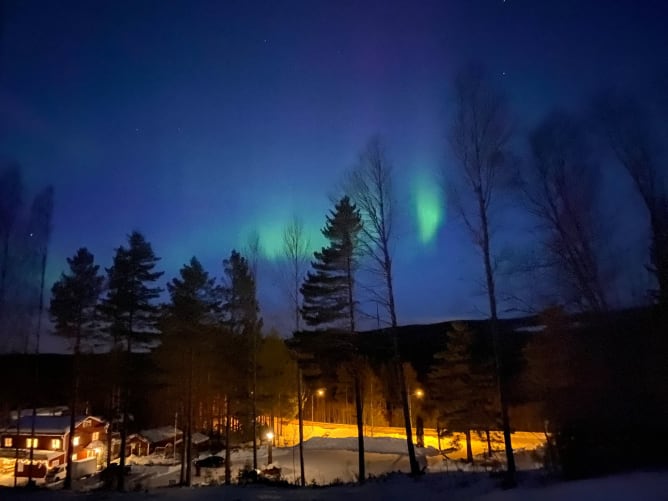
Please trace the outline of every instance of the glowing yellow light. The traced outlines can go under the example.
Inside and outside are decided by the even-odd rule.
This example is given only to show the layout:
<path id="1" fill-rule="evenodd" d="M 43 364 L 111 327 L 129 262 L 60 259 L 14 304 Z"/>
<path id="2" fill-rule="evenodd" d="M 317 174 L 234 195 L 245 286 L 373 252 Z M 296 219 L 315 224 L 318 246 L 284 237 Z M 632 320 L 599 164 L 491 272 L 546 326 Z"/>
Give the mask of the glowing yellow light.
<path id="1" fill-rule="evenodd" d="M 268 433 L 267 431 L 266 438 L 269 440 L 273 440 L 274 436 L 273 432 L 269 431 Z"/>

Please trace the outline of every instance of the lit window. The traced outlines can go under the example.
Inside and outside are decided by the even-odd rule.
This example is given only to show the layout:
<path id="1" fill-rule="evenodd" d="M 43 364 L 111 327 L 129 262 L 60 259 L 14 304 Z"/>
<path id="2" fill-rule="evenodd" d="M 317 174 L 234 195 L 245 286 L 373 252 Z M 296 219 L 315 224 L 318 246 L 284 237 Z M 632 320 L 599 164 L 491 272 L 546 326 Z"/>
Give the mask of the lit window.
<path id="1" fill-rule="evenodd" d="M 92 441 L 96 441 L 99 440 L 99 432 L 93 432 L 92 435 Z"/>
<path id="2" fill-rule="evenodd" d="M 38 446 L 38 440 L 37 438 L 31 439 L 32 438 L 27 438 L 26 441 L 26 447 L 29 448 L 37 448 Z"/>
<path id="3" fill-rule="evenodd" d="M 60 449 L 61 445 L 61 440 L 59 439 L 52 439 L 51 442 L 51 448 L 55 450 Z"/>
<path id="4" fill-rule="evenodd" d="M 12 437 L 5 437 L 3 443 L 4 447 L 12 447 L 13 445 L 13 441 Z"/>
<path id="5" fill-rule="evenodd" d="M 90 420 L 85 420 L 83 425 L 84 427 L 85 428 L 90 427 L 92 423 L 91 422 Z"/>
<path id="6" fill-rule="evenodd" d="M 78 446 L 80 442 L 80 438 L 77 436 L 76 435 L 73 439 L 72 444 L 73 442 L 73 446 Z"/>

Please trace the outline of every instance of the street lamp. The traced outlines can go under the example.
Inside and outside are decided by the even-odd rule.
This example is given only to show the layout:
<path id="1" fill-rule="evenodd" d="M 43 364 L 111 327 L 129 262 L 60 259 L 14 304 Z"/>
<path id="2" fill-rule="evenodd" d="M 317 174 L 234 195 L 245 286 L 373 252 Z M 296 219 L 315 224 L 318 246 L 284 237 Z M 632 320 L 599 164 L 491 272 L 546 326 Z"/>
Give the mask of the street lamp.
<path id="1" fill-rule="evenodd" d="M 408 392 L 409 417 L 410 418 L 411 426 L 412 427 L 412 403 L 411 394 L 415 395 L 415 397 L 420 398 L 420 399 L 424 397 L 424 391 L 421 389 L 416 389 L 414 393 Z"/>
<path id="2" fill-rule="evenodd" d="M 268 465 L 271 465 L 273 461 L 272 454 L 272 448 L 274 435 L 272 431 L 268 431 L 266 435 L 266 436 L 268 443 Z"/>
<path id="3" fill-rule="evenodd" d="M 325 389 L 321 388 L 319 389 L 318 389 L 316 393 L 319 398 L 320 398 L 324 397 L 325 393 Z M 325 415 L 324 417 L 325 411 L 323 406 L 323 418 L 322 420 L 324 423 L 325 419 Z"/>

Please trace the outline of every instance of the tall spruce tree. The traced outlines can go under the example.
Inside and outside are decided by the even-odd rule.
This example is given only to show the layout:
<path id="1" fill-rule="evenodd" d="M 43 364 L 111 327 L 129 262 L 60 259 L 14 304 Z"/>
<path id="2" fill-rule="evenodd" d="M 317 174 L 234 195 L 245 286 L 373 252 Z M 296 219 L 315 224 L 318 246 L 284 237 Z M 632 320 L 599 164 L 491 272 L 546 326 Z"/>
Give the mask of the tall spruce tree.
<path id="1" fill-rule="evenodd" d="M 314 272 L 309 272 L 300 290 L 303 296 L 302 317 L 309 326 L 340 328 L 355 333 L 355 314 L 354 291 L 359 241 L 359 234 L 362 229 L 362 221 L 360 213 L 349 197 L 344 196 L 326 218 L 326 225 L 321 231 L 324 237 L 329 241 L 329 245 L 314 253 L 315 260 L 311 264 Z"/>
<path id="2" fill-rule="evenodd" d="M 53 285 L 50 306 L 50 312 L 55 321 L 55 333 L 71 341 L 72 345 L 73 359 L 72 383 L 70 399 L 70 426 L 68 452 L 73 450 L 72 442 L 75 430 L 75 417 L 77 412 L 80 374 L 80 357 L 82 345 L 94 335 L 95 329 L 96 309 L 103 285 L 104 277 L 98 274 L 99 266 L 94 263 L 94 256 L 85 248 L 80 248 L 74 256 L 66 259 L 71 272 L 62 274 L 59 280 Z M 64 483 L 65 490 L 71 488 L 72 472 L 72 452 L 66 455 L 66 475 Z"/>
<path id="3" fill-rule="evenodd" d="M 225 285 L 222 290 L 223 294 L 223 305 L 224 321 L 245 351 L 247 363 L 247 401 L 250 405 L 249 414 L 249 425 L 252 431 L 253 449 L 253 467 L 257 470 L 257 418 L 256 405 L 257 383 L 257 349 L 261 335 L 262 323 L 259 311 L 254 274 L 246 258 L 237 251 L 233 249 L 229 259 L 224 260 Z"/>
<path id="4" fill-rule="evenodd" d="M 326 327 L 340 329 L 354 335 L 356 331 L 355 312 L 355 274 L 359 251 L 359 235 L 363 228 L 362 219 L 359 210 L 346 195 L 335 206 L 326 219 L 326 226 L 321 231 L 330 244 L 314 254 L 315 259 L 312 263 L 313 272 L 309 272 L 301 289 L 303 297 L 302 317 L 309 326 Z M 365 482 L 362 375 L 364 363 L 355 347 L 355 343 L 351 337 L 351 341 L 338 348 L 348 351 L 348 366 L 353 378 L 358 432 L 358 443 L 359 483 Z"/>
<path id="5" fill-rule="evenodd" d="M 131 354 L 133 350 L 149 348 L 157 338 L 158 307 L 154 304 L 162 290 L 154 284 L 164 273 L 154 271 L 159 260 L 156 256 L 151 245 L 140 232 L 134 231 L 128 238 L 128 247 L 120 246 L 116 251 L 112 266 L 106 270 L 108 277 L 108 290 L 101 309 L 106 319 L 114 350 L 125 355 L 122 367 L 119 368 L 119 384 L 121 391 L 121 413 L 122 411 L 120 462 L 118 485 L 119 491 L 124 489 L 125 450 L 128 432 Z"/>
<path id="6" fill-rule="evenodd" d="M 487 432 L 496 424 L 496 414 L 493 407 L 498 404 L 495 399 L 495 382 L 493 368 L 491 364 L 475 356 L 473 332 L 464 324 L 455 322 L 452 329 L 448 334 L 446 351 L 434 355 L 438 363 L 429 374 L 429 391 L 437 405 L 439 421 L 444 424 L 448 431 L 463 432 L 466 438 L 467 455 L 466 460 L 471 463 L 473 459 L 471 443 L 471 430 L 483 430 Z"/>
<path id="7" fill-rule="evenodd" d="M 162 327 L 164 339 L 161 348 L 164 359 L 168 358 L 176 376 L 174 384 L 179 387 L 183 399 L 182 420 L 184 424 L 184 456 L 181 483 L 190 486 L 191 480 L 193 418 L 195 395 L 194 396 L 195 361 L 202 363 L 208 356 L 215 344 L 216 326 L 219 320 L 220 308 L 219 288 L 194 256 L 190 262 L 182 267 L 178 278 L 173 278 L 167 285 L 171 302 L 165 306 L 165 315 Z"/>

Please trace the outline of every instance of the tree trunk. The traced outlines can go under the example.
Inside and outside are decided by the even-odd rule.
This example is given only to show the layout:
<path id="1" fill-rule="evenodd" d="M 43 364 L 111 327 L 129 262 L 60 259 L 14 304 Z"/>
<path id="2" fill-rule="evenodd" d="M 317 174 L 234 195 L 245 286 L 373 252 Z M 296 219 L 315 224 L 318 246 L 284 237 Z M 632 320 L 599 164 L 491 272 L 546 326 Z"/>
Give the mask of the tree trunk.
<path id="1" fill-rule="evenodd" d="M 66 476 L 64 482 L 63 489 L 72 489 L 73 460 L 72 458 L 73 448 L 73 439 L 75 432 L 75 426 L 77 407 L 78 385 L 78 354 L 75 352 L 73 387 L 70 409 L 70 417 L 68 442 L 66 450 Z"/>
<path id="2" fill-rule="evenodd" d="M 473 463 L 472 445 L 471 442 L 471 433 L 470 429 L 465 430 L 466 444 L 466 449 L 467 457 L 466 461 L 469 463 Z"/>
<path id="3" fill-rule="evenodd" d="M 355 399 L 358 436 L 358 468 L 359 476 L 358 480 L 360 484 L 364 483 L 366 478 L 365 469 L 364 437 L 363 408 L 361 383 L 359 374 L 355 373 L 354 377 Z"/>
<path id="4" fill-rule="evenodd" d="M 189 366 L 188 385 L 187 412 L 186 429 L 182 439 L 183 446 L 186 451 L 185 455 L 186 459 L 185 482 L 187 486 L 191 486 L 192 480 L 191 476 L 192 470 L 192 449 L 191 445 L 192 441 L 193 402 L 194 353 L 192 347 L 190 350 Z"/>
<path id="5" fill-rule="evenodd" d="M 488 296 L 490 307 L 490 322 L 495 362 L 502 419 L 502 424 L 507 464 L 506 486 L 511 487 L 516 485 L 516 469 L 512 445 L 506 386 L 503 360 L 503 356 L 500 350 L 498 327 L 498 318 L 494 279 L 492 267 L 487 213 L 483 205 L 482 193 L 479 196 L 482 237 L 483 237 L 482 246 Z"/>
<path id="6" fill-rule="evenodd" d="M 490 430 L 488 429 L 485 430 L 486 435 L 486 439 L 488 448 L 488 458 L 490 458 L 491 459 L 493 451 L 492 448 L 491 440 L 490 435 Z"/>
<path id="7" fill-rule="evenodd" d="M 256 402 L 257 380 L 257 333 L 253 331 L 253 342 L 252 365 L 252 420 L 253 454 L 253 468 L 257 471 L 257 409 Z"/>
<path id="8" fill-rule="evenodd" d="M 410 465 L 412 475 L 416 475 L 420 474 L 420 468 L 416 457 L 412 433 L 412 428 L 409 403 L 408 394 L 403 367 L 401 360 L 397 360 L 397 365 L 399 374 L 399 378 L 402 408 L 402 412 L 404 419 L 404 425 Z"/>
<path id="9" fill-rule="evenodd" d="M 301 381 L 302 377 L 301 368 L 298 368 L 297 391 L 298 413 L 299 442 L 300 473 L 300 484 L 303 488 L 305 485 L 304 459 L 303 450 L 303 411 L 302 394 Z"/>
<path id="10" fill-rule="evenodd" d="M 186 481 L 186 473 L 185 471 L 186 461 L 185 444 L 183 440 L 181 442 L 180 465 L 180 471 L 179 484 L 184 486 Z M 185 431 L 185 424 L 187 413 L 185 410 L 185 404 L 182 410 L 182 415 L 184 416 L 182 420 L 182 427 Z"/>
<path id="11" fill-rule="evenodd" d="M 231 459 L 231 448 L 230 444 L 231 432 L 231 409 L 229 395 L 225 395 L 225 405 L 226 409 L 225 416 L 225 484 L 230 486 L 231 482 L 231 467 L 230 463 Z"/>

